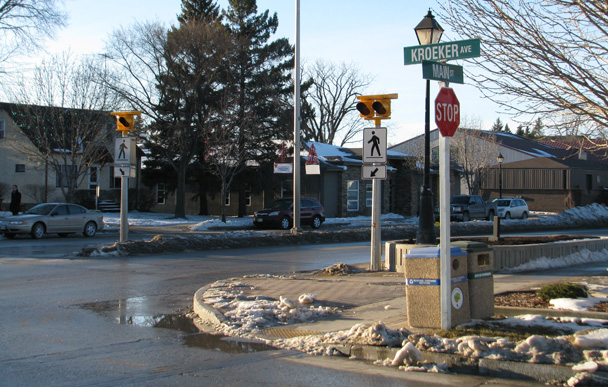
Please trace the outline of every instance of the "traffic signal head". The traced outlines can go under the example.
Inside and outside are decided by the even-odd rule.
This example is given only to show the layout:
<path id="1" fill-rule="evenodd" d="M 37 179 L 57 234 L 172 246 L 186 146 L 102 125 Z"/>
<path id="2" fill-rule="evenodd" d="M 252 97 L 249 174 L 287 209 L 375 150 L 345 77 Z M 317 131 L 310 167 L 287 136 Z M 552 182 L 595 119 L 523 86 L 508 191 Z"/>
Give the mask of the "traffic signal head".
<path id="1" fill-rule="evenodd" d="M 127 112 L 112 112 L 109 114 L 115 115 L 117 119 L 117 131 L 121 131 L 125 135 L 130 131 L 134 129 L 134 116 L 142 114 L 140 111 L 129 111 Z"/>
<path id="2" fill-rule="evenodd" d="M 391 99 L 395 99 L 399 96 L 396 94 L 371 95 L 367 96 L 360 96 L 356 97 L 361 101 L 356 104 L 356 109 L 360 112 L 360 116 L 367 120 L 377 120 L 378 123 L 382 119 L 390 119 L 391 109 Z"/>
<path id="3" fill-rule="evenodd" d="M 358 102 L 356 106 L 356 109 L 360 112 L 360 116 L 365 118 L 366 119 L 372 119 L 374 115 L 374 111 L 372 106 L 373 102 L 368 100 L 369 101 L 363 100 L 365 101 Z"/>

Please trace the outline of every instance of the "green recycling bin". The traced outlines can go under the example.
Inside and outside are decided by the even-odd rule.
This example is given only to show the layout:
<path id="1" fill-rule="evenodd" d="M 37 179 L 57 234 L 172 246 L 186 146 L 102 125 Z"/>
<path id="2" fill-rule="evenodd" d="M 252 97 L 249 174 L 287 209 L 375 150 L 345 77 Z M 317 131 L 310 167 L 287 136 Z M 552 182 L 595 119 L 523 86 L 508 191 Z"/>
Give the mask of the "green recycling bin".
<path id="1" fill-rule="evenodd" d="M 406 285 L 406 306 L 408 322 L 411 327 L 430 328 L 441 328 L 441 298 L 440 275 L 440 247 L 422 247 L 411 249 L 404 257 L 404 270 Z M 458 247 L 451 247 L 451 288 L 450 292 L 451 316 L 451 327 L 470 321 L 469 298 L 467 275 L 467 255 Z"/>
<path id="2" fill-rule="evenodd" d="M 494 291 L 493 274 L 494 256 L 493 249 L 485 243 L 477 241 L 459 241 L 451 243 L 451 246 L 459 247 L 463 251 L 467 253 L 468 260 L 467 264 L 468 270 L 467 279 L 468 277 L 469 297 L 470 311 L 472 319 L 482 319 L 494 316 Z"/>

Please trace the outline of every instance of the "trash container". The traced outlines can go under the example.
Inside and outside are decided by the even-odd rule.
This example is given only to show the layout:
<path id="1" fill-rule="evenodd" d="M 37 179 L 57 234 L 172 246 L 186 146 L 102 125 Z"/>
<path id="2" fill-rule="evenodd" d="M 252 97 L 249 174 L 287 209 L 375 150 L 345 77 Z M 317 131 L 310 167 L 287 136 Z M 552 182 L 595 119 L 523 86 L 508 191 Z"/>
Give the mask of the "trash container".
<path id="1" fill-rule="evenodd" d="M 470 312 L 472 319 L 482 319 L 494 316 L 494 291 L 493 274 L 494 256 L 493 249 L 485 243 L 477 241 L 459 241 L 451 244 L 451 246 L 459 247 L 463 251 L 467 253 L 468 280 Z"/>
<path id="2" fill-rule="evenodd" d="M 440 247 L 422 247 L 412 249 L 405 255 L 404 264 L 404 271 L 406 283 L 406 306 L 408 322 L 411 327 L 432 328 L 441 328 L 441 299 L 440 276 Z M 450 292 L 451 316 L 451 327 L 470 321 L 469 300 L 467 274 L 467 254 L 458 247 L 451 247 L 451 288 Z"/>

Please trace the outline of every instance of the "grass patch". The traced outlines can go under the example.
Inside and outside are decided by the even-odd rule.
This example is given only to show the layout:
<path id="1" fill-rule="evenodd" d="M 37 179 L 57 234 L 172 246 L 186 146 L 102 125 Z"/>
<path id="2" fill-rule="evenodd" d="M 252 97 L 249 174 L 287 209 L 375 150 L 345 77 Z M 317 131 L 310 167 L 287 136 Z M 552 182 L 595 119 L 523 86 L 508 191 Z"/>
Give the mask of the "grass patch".
<path id="1" fill-rule="evenodd" d="M 481 322 L 474 325 L 469 325 L 461 327 L 456 327 L 449 330 L 442 330 L 437 333 L 440 336 L 446 338 L 456 338 L 464 336 L 475 336 L 498 337 L 506 338 L 514 342 L 524 340 L 533 335 L 540 335 L 550 337 L 556 337 L 566 334 L 563 330 L 554 329 L 544 326 L 529 326 L 505 325 L 500 325 L 500 319 L 493 322 Z"/>
<path id="2" fill-rule="evenodd" d="M 584 285 L 567 282 L 565 283 L 552 284 L 542 287 L 541 289 L 537 294 L 542 300 L 548 301 L 553 299 L 564 298 L 570 298 L 575 299 L 580 297 L 584 298 L 588 296 L 588 288 Z"/>

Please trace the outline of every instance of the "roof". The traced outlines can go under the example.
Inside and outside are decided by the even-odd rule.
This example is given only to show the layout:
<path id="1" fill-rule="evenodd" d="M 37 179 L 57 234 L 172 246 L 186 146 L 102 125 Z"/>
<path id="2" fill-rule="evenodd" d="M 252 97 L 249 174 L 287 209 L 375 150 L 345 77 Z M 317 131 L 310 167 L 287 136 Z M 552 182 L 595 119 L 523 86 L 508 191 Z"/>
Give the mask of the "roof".
<path id="1" fill-rule="evenodd" d="M 78 133 L 80 143 L 91 141 L 96 134 L 86 129 L 87 126 L 99 126 L 99 122 L 111 122 L 115 120 L 108 112 L 43 106 L 5 103 L 0 103 L 0 109 L 4 110 L 18 127 L 42 153 L 70 151 L 73 145 L 64 143 L 73 141 L 74 137 L 65 133 L 66 129 L 74 127 L 78 125 L 86 128 Z M 40 138 L 42 132 L 47 138 Z"/>
<path id="2" fill-rule="evenodd" d="M 581 159 L 564 159 L 564 160 L 552 157 L 541 157 L 537 158 L 513 162 L 501 165 L 503 169 L 524 169 L 528 168 L 532 169 L 562 169 L 566 168 L 575 169 L 598 170 L 605 170 L 606 166 L 603 164 Z M 493 168 L 498 168 L 498 166 L 494 164 Z"/>

